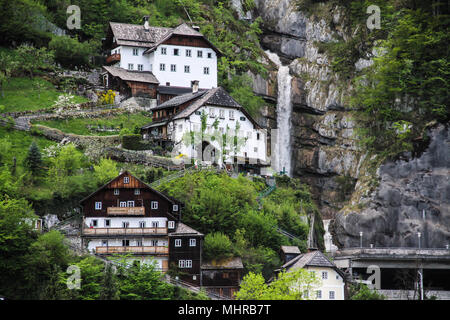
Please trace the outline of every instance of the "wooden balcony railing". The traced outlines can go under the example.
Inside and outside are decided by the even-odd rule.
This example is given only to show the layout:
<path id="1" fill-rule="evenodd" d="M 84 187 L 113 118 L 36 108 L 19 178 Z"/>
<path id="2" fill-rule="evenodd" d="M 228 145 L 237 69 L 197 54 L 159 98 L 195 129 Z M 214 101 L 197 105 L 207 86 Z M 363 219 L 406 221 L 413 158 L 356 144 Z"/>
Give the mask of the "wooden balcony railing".
<path id="1" fill-rule="evenodd" d="M 89 228 L 85 227 L 83 230 L 83 235 L 89 236 L 93 236 L 124 235 L 167 235 L 167 228 L 163 227 L 139 228 Z"/>
<path id="2" fill-rule="evenodd" d="M 106 58 L 106 63 L 108 64 L 120 61 L 121 59 L 121 55 L 116 53 L 111 55 Z"/>
<path id="3" fill-rule="evenodd" d="M 107 207 L 107 214 L 110 215 L 129 215 L 131 216 L 138 215 L 142 216 L 145 215 L 145 207 Z"/>
<path id="4" fill-rule="evenodd" d="M 169 248 L 162 246 L 100 246 L 96 248 L 96 254 L 106 254 L 123 253 L 127 253 L 150 254 L 169 254 Z"/>

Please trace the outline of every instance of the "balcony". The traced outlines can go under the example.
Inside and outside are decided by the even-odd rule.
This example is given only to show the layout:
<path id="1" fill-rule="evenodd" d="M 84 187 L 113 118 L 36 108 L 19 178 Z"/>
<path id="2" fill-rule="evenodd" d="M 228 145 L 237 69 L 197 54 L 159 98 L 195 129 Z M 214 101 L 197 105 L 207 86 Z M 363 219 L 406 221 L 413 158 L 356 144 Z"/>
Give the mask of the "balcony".
<path id="1" fill-rule="evenodd" d="M 162 246 L 101 246 L 96 248 L 96 254 L 117 254 L 126 253 L 147 254 L 163 254 L 165 255 L 169 253 L 169 248 Z"/>
<path id="2" fill-rule="evenodd" d="M 110 215 L 115 216 L 113 215 L 122 216 L 144 216 L 145 214 L 145 207 L 107 207 L 107 214 Z"/>
<path id="3" fill-rule="evenodd" d="M 126 236 L 131 235 L 135 236 L 154 235 L 167 235 L 167 228 L 162 227 L 142 228 L 86 228 L 86 226 L 83 230 L 83 236 L 118 236 L 122 235 Z"/>
<path id="4" fill-rule="evenodd" d="M 119 62 L 121 59 L 121 55 L 116 53 L 111 55 L 106 58 L 106 62 L 107 64 L 111 64 L 117 62 Z"/>

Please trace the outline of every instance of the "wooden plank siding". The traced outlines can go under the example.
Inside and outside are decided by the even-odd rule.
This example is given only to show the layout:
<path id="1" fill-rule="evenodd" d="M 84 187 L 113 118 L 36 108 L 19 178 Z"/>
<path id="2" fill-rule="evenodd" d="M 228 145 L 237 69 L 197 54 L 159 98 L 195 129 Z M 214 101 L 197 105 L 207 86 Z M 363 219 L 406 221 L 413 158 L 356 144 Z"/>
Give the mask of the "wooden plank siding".
<path id="1" fill-rule="evenodd" d="M 121 201 L 134 201 L 134 207 L 143 207 L 145 211 L 143 216 L 140 212 L 136 212 L 136 216 L 143 217 L 165 217 L 171 220 L 178 219 L 180 212 L 173 212 L 173 205 L 176 202 L 172 202 L 137 179 L 130 174 L 126 172 L 110 182 L 82 201 L 83 211 L 85 217 L 106 217 L 133 216 L 128 213 L 121 215 L 116 213 L 112 215 L 108 213 L 108 208 L 112 207 L 119 209 Z M 158 209 L 152 209 L 151 206 L 152 201 L 158 201 Z M 102 206 L 100 210 L 95 209 L 95 202 L 101 202 Z M 140 189 L 140 195 L 134 195 L 135 189 Z M 124 177 L 129 177 L 129 183 L 124 183 Z M 119 189 L 119 195 L 114 194 L 114 189 Z M 179 205 L 179 210 L 181 209 Z"/>
<path id="2" fill-rule="evenodd" d="M 204 48 L 210 48 L 214 50 L 214 49 L 206 40 L 201 37 L 190 37 L 173 35 L 172 37 L 162 43 L 168 45 L 186 46 Z"/>
<path id="3" fill-rule="evenodd" d="M 187 282 L 192 283 L 196 285 L 200 285 L 201 262 L 202 240 L 202 236 L 194 235 L 174 235 L 169 237 L 169 260 L 173 266 L 177 268 L 181 272 L 180 279 Z M 178 260 L 192 260 L 192 268 L 178 268 Z M 196 239 L 196 246 L 189 246 L 189 239 Z M 181 239 L 181 246 L 176 248 L 175 244 L 175 239 Z M 196 276 L 196 280 L 193 279 L 194 274 Z"/>

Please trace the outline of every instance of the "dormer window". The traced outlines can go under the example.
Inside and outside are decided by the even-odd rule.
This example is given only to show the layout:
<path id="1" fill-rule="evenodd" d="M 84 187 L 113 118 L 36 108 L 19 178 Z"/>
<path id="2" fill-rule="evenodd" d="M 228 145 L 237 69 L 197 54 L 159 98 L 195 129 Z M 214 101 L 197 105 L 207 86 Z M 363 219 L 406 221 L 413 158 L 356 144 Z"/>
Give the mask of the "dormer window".
<path id="1" fill-rule="evenodd" d="M 129 182 L 129 177 L 124 177 L 123 182 L 124 184 L 128 184 Z"/>

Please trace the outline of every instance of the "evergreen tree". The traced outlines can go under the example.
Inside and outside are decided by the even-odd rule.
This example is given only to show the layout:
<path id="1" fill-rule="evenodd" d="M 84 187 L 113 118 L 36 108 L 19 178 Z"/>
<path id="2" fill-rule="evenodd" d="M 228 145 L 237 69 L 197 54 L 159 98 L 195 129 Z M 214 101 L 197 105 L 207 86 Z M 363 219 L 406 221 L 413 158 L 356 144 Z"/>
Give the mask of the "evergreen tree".
<path id="1" fill-rule="evenodd" d="M 42 160 L 41 153 L 38 147 L 34 141 L 31 143 L 27 156 L 25 160 L 25 166 L 29 168 L 31 171 L 33 175 L 37 175 L 39 172 L 42 166 Z"/>
<path id="2" fill-rule="evenodd" d="M 100 299 L 103 300 L 118 300 L 119 298 L 118 292 L 117 279 L 114 273 L 111 263 L 107 263 L 105 269 L 104 276 L 102 284 L 102 287 L 100 291 Z"/>

